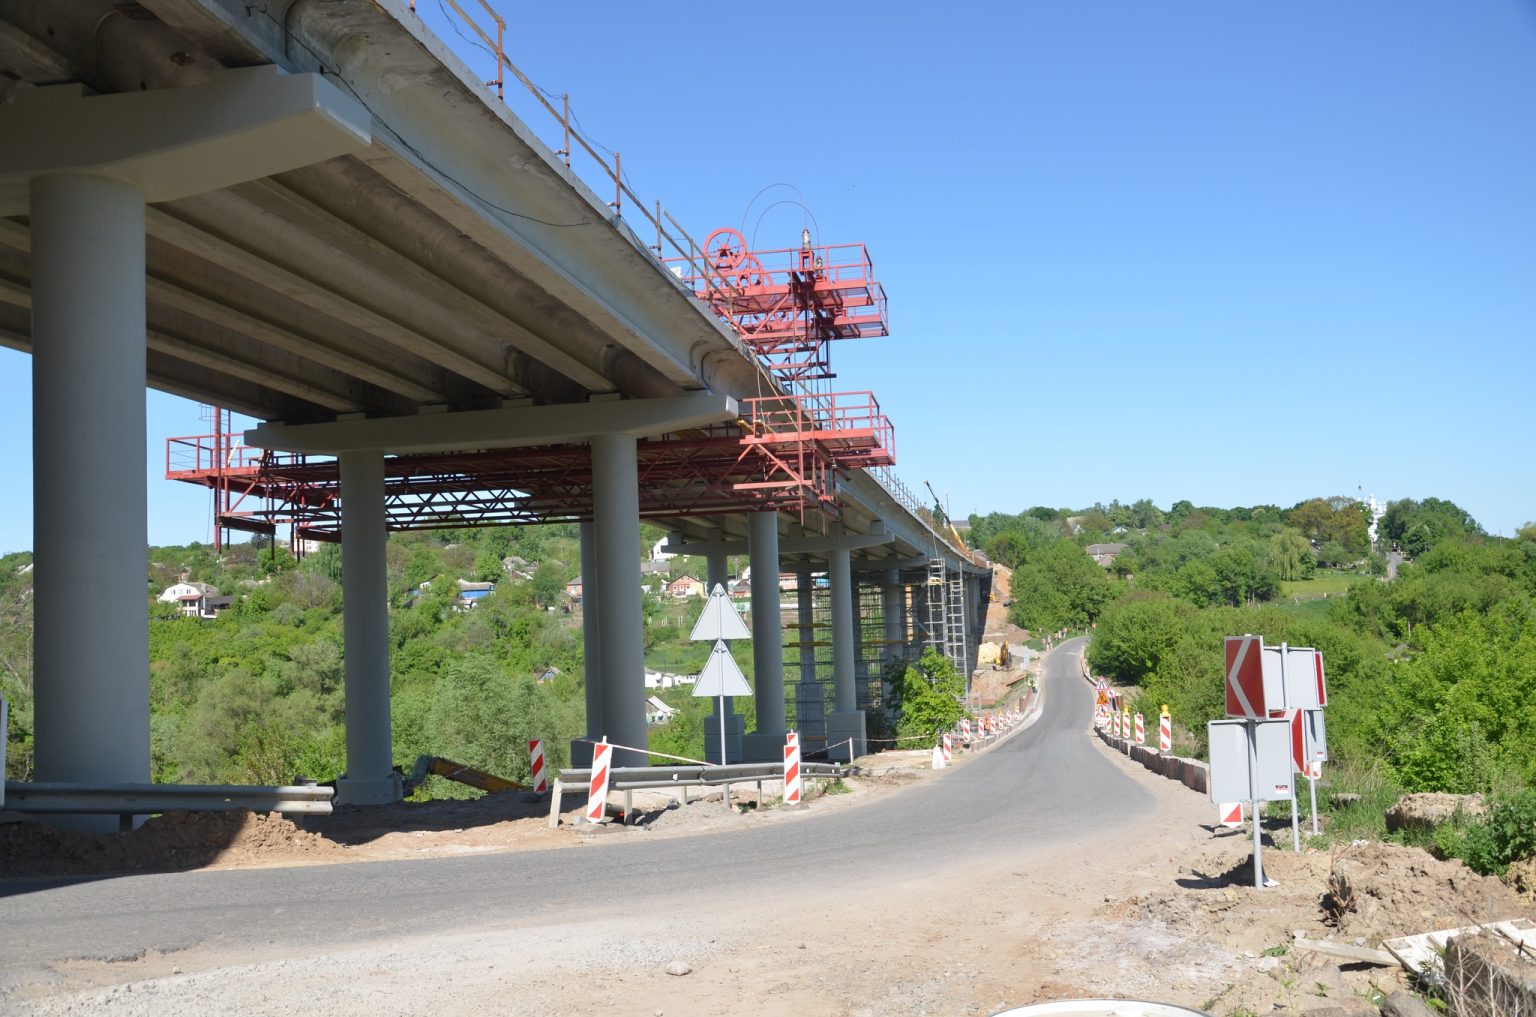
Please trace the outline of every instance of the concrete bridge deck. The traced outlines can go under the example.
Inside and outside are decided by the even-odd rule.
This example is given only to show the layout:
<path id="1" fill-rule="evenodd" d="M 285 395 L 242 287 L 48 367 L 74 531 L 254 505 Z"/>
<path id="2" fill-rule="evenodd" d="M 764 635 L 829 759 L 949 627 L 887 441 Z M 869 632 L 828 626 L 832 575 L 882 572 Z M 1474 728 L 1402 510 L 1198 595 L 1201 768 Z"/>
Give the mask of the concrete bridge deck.
<path id="1" fill-rule="evenodd" d="M 590 694 L 639 666 L 638 593 L 628 590 L 636 501 L 635 441 L 732 421 L 742 400 L 780 390 L 761 362 L 636 233 L 402 4 L 391 0 L 275 0 L 256 6 L 238 0 L 0 1 L 0 343 L 34 354 L 34 432 L 39 570 L 37 640 L 39 777 L 49 779 L 134 779 L 147 769 L 147 732 L 119 745 L 122 720 L 143 714 L 142 564 L 133 548 L 143 545 L 143 384 L 264 419 L 254 443 L 337 455 L 347 567 L 349 758 L 375 772 L 387 758 L 387 649 L 381 649 L 384 456 L 567 443 L 591 445 L 593 522 L 584 524 L 583 570 L 602 607 L 589 639 L 589 707 L 593 723 L 633 732 L 634 694 L 627 690 L 606 706 Z M 974 620 L 986 570 L 947 542 L 888 471 L 853 470 L 838 479 L 838 516 L 718 510 L 675 518 L 676 543 L 704 548 L 722 571 L 726 554 L 747 550 L 775 577 L 783 554 L 853 585 L 860 574 L 901 590 L 923 588 L 935 557 L 967 586 Z M 98 589 L 115 608 L 101 624 L 115 664 L 136 675 L 100 702 L 98 668 L 69 635 L 68 585 L 106 571 L 113 579 Z M 97 738 L 119 748 L 80 764 L 64 743 Z M 838 711 L 857 712 L 840 691 Z"/>

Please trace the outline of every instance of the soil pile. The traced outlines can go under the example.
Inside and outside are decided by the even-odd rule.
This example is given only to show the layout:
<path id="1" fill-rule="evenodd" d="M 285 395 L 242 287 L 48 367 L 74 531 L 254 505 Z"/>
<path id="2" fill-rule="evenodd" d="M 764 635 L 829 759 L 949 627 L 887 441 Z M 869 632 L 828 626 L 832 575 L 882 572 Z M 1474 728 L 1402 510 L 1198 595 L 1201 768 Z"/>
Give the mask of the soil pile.
<path id="1" fill-rule="evenodd" d="M 253 813 L 244 809 L 213 813 L 172 812 L 146 821 L 141 827 L 127 834 L 95 834 L 59 830 L 39 822 L 27 821 L 0 825 L 0 869 L 11 875 L 38 876 L 99 875 L 182 870 L 213 865 L 310 864 L 340 859 L 343 849 L 278 814 Z"/>

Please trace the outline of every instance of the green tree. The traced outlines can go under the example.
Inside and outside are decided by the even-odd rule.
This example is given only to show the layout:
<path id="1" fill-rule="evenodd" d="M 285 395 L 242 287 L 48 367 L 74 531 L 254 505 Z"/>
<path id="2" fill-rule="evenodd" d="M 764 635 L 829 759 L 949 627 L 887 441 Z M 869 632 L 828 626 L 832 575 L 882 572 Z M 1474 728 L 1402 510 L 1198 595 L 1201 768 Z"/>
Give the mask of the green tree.
<path id="1" fill-rule="evenodd" d="M 563 600 L 568 579 L 566 570 L 547 560 L 536 569 L 531 581 L 533 598 L 538 605 L 545 607 L 556 606 Z"/>
<path id="2" fill-rule="evenodd" d="M 929 646 L 916 662 L 906 666 L 899 679 L 899 703 L 900 715 L 897 725 L 897 738 L 921 739 L 927 744 L 956 724 L 965 714 L 962 702 L 965 692 L 964 680 L 951 661 Z"/>

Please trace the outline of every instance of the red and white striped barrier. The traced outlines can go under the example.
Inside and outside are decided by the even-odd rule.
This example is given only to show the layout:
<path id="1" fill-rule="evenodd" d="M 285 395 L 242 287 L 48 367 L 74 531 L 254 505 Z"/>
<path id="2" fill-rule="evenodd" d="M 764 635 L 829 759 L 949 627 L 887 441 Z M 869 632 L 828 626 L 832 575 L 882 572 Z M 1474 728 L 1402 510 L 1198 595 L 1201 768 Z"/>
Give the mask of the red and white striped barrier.
<path id="1" fill-rule="evenodd" d="M 611 769 L 612 747 L 604 736 L 600 742 L 594 745 L 589 794 L 585 817 L 589 823 L 606 823 L 606 809 Z"/>
<path id="2" fill-rule="evenodd" d="M 960 729 L 962 741 L 968 745 L 972 740 L 972 734 L 970 720 L 962 718 L 960 722 Z"/>
<path id="3" fill-rule="evenodd" d="M 540 793 L 548 791 L 547 777 L 543 743 L 541 739 L 530 739 L 528 743 L 530 755 L 530 783 L 534 791 Z"/>
<path id="4" fill-rule="evenodd" d="M 1121 734 L 1120 727 L 1120 715 L 1119 711 L 1113 711 L 1111 715 L 1111 732 L 1114 738 L 1119 738 Z"/>
<path id="5" fill-rule="evenodd" d="M 942 735 L 941 746 L 943 760 L 946 766 L 952 761 L 952 742 L 951 735 L 947 732 Z"/>
<path id="6" fill-rule="evenodd" d="M 800 750 L 797 732 L 791 731 L 786 734 L 786 743 L 784 747 L 785 787 L 784 798 L 786 805 L 799 805 L 802 799 L 802 784 Z"/>
<path id="7" fill-rule="evenodd" d="M 1235 803 L 1222 803 L 1218 806 L 1219 812 L 1218 824 L 1224 827 L 1240 827 L 1244 821 L 1244 806 L 1242 802 Z"/>
<path id="8" fill-rule="evenodd" d="M 1166 753 L 1171 751 L 1171 717 L 1167 712 L 1160 714 L 1159 723 L 1159 751 Z"/>
<path id="9" fill-rule="evenodd" d="M 1145 732 L 1143 715 L 1139 712 L 1134 715 L 1134 738 L 1135 744 L 1140 745 L 1145 744 Z"/>

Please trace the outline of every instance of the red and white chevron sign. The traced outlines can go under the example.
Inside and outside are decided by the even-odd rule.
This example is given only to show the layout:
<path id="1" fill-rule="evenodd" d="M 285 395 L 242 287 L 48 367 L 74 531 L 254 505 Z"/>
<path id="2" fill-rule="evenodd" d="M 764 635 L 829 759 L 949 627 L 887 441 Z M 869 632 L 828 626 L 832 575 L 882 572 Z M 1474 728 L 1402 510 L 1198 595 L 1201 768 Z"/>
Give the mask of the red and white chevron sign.
<path id="1" fill-rule="evenodd" d="M 539 739 L 530 739 L 528 743 L 530 754 L 530 783 L 534 791 L 540 793 L 548 791 L 543 742 Z"/>
<path id="2" fill-rule="evenodd" d="M 594 748 L 589 795 L 585 817 L 591 823 L 606 823 L 606 808 L 611 769 L 612 747 L 605 737 Z"/>
<path id="3" fill-rule="evenodd" d="M 1268 707 L 1282 708 L 1282 703 L 1267 704 L 1262 661 L 1263 637 L 1245 635 L 1241 637 L 1227 637 L 1225 641 L 1226 679 L 1225 683 L 1226 713 L 1229 717 L 1252 719 L 1268 719 Z"/>

